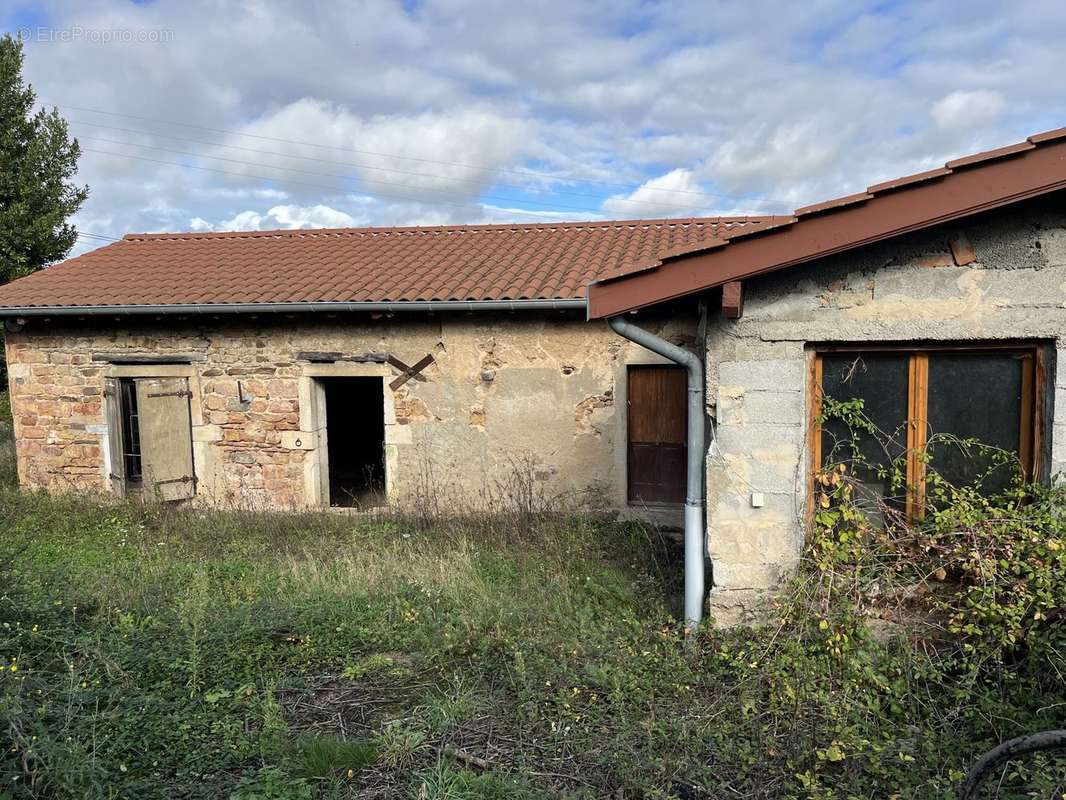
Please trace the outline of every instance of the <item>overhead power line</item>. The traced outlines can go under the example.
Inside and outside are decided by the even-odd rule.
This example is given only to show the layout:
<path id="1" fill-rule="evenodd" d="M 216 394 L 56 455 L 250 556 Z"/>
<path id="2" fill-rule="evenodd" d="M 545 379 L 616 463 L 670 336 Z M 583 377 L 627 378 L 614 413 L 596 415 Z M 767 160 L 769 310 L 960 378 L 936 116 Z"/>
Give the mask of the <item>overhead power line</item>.
<path id="1" fill-rule="evenodd" d="M 77 119 L 69 119 L 70 123 L 125 133 L 148 136 L 174 141 L 190 143 L 277 157 L 402 175 L 439 180 L 460 184 L 479 185 L 481 180 L 379 166 L 360 162 L 346 162 L 256 148 L 160 133 L 152 131 L 103 124 Z M 665 203 L 661 201 L 626 198 L 617 198 L 623 202 L 679 210 L 705 211 L 708 207 L 685 204 Z M 593 199 L 601 203 L 608 198 L 601 194 L 584 193 L 552 187 L 551 194 Z M 747 198 L 707 192 L 706 197 L 744 202 Z M 145 146 L 132 142 L 120 141 L 113 143 Z M 512 180 L 508 185 L 522 186 Z M 87 140 L 93 137 L 82 136 L 78 138 Z"/>
<path id="2" fill-rule="evenodd" d="M 64 109 L 149 122 L 157 124 L 170 125 L 232 136 L 236 136 L 321 149 L 453 167 L 459 167 L 490 173 L 515 175 L 523 178 L 550 181 L 570 181 L 616 187 L 631 191 L 640 189 L 670 194 L 718 197 L 722 199 L 746 199 L 738 196 L 717 195 L 695 190 L 672 189 L 649 186 L 643 183 L 623 183 L 598 179 L 531 170 L 510 169 L 434 159 L 317 143 L 211 127 L 171 120 L 67 104 L 52 104 Z"/>
<path id="3" fill-rule="evenodd" d="M 187 169 L 193 169 L 248 179 L 251 178 L 274 182 L 279 182 L 279 176 L 268 176 L 237 172 L 134 155 L 127 153 L 118 153 L 82 147 L 82 152 L 104 155 L 122 159 L 131 159 Z M 375 192 L 377 194 L 418 203 L 430 203 L 447 205 L 465 209 L 469 208 L 470 203 L 463 204 L 441 200 L 427 200 L 425 196 L 419 197 L 381 192 Z M 511 214 L 537 218 L 542 222 L 551 222 L 555 220 L 546 219 L 543 213 L 508 208 L 504 210 Z M 285 178 L 288 182 L 337 192 L 337 187 L 324 184 Z"/>
<path id="4" fill-rule="evenodd" d="M 440 160 L 346 147 L 342 147 L 323 144 L 203 126 L 171 120 L 129 114 L 66 104 L 55 104 L 62 108 L 78 111 L 133 119 L 161 124 L 174 125 L 228 135 L 232 135 L 282 143 L 306 146 L 323 149 L 447 166 L 455 166 L 487 172 L 496 172 L 543 180 L 578 180 L 583 182 L 604 184 L 633 189 L 639 188 L 641 184 L 623 184 L 595 179 L 561 176 L 553 173 L 488 167 L 466 163 Z M 662 191 L 688 194 L 703 195 L 703 192 L 686 190 L 656 189 Z"/>
<path id="5" fill-rule="evenodd" d="M 98 234 L 81 231 L 77 231 L 77 238 L 85 238 L 111 242 L 117 242 L 122 239 L 114 237 Z"/>
<path id="6" fill-rule="evenodd" d="M 349 180 L 369 185 L 394 187 L 428 193 L 429 197 L 442 196 L 465 199 L 465 195 L 445 192 L 435 188 L 362 177 L 363 176 L 318 172 L 289 167 L 242 160 L 184 150 L 97 137 L 80 137 L 86 141 L 160 151 L 173 154 L 213 160 L 265 169 L 279 170 L 316 177 L 340 180 Z M 508 203 L 531 204 L 550 210 L 575 211 L 585 213 L 596 210 L 581 206 L 575 206 L 523 198 L 496 195 L 480 194 L 478 198 L 497 202 Z M 709 211 L 690 206 L 677 207 L 666 205 L 665 207 L 674 210 Z M 275 180 L 289 180 L 286 178 L 275 178 Z M 653 204 L 661 208 L 664 204 Z"/>

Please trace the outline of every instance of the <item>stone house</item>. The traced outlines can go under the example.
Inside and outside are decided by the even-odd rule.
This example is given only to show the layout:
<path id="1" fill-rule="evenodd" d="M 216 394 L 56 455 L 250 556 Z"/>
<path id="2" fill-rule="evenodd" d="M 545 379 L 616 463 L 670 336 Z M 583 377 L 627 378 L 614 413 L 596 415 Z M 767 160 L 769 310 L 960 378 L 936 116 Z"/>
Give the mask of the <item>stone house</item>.
<path id="1" fill-rule="evenodd" d="M 647 403 L 659 380 L 670 381 L 675 365 L 586 320 L 585 287 L 594 276 L 638 262 L 663 249 L 766 224 L 758 219 L 134 235 L 3 287 L 6 319 L 6 337 L 20 479 L 29 488 L 157 492 L 165 499 L 265 509 L 400 504 L 447 498 L 466 508 L 507 482 L 528 477 L 544 499 L 581 494 L 599 506 L 621 509 L 633 504 L 666 513 L 683 498 L 683 471 L 674 452 L 664 479 L 651 467 L 626 479 L 626 415 L 617 413 L 616 392 L 643 380 L 644 421 L 662 410 Z M 690 300 L 653 315 L 657 329 L 686 347 L 696 346 L 698 303 Z"/>
<path id="2" fill-rule="evenodd" d="M 715 618 L 728 621 L 776 584 L 801 555 L 813 471 L 827 458 L 830 432 L 817 424 L 824 396 L 859 397 L 880 428 L 899 431 L 904 452 L 919 451 L 940 435 L 976 437 L 1013 453 L 1027 476 L 1047 480 L 1066 465 L 1066 136 L 1066 128 L 782 216 L 522 225 L 134 235 L 0 288 L 20 479 L 26 488 L 150 492 L 164 500 L 278 509 L 436 502 L 433 497 L 490 506 L 509 492 L 582 500 L 621 511 L 686 522 L 686 617 L 699 620 L 706 560 Z M 932 456 L 940 472 L 962 480 L 977 466 L 939 449 Z M 923 461 L 907 457 L 907 505 L 923 491 Z M 863 477 L 871 494 L 887 492 L 872 474 Z"/>

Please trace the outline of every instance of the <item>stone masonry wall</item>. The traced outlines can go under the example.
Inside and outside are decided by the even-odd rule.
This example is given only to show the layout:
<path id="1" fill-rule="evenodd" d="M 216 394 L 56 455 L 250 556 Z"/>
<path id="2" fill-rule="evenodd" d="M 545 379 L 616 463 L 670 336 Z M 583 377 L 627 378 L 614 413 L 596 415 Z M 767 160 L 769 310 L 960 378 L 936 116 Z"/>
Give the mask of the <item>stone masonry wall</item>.
<path id="1" fill-rule="evenodd" d="M 589 489 L 597 502 L 612 509 L 625 506 L 625 415 L 618 402 L 627 363 L 660 363 L 661 359 L 621 339 L 604 325 L 558 314 L 397 315 L 389 317 L 325 321 L 320 317 L 194 320 L 161 320 L 117 327 L 115 321 L 60 324 L 29 320 L 22 330 L 7 332 L 7 351 L 20 480 L 24 486 L 55 491 L 107 489 L 107 429 L 102 387 L 107 376 L 150 376 L 167 370 L 190 377 L 195 468 L 199 482 L 197 502 L 281 510 L 315 504 L 317 437 L 309 412 L 311 376 L 329 374 L 330 367 L 296 359 L 299 351 L 388 352 L 411 365 L 428 353 L 436 360 L 424 373 L 426 382 L 410 381 L 393 393 L 386 385 L 399 372 L 380 364 L 345 365 L 346 374 L 382 375 L 385 385 L 386 456 L 389 500 L 398 505 L 431 491 L 437 499 L 463 504 L 502 490 L 516 472 L 531 473 L 537 492 L 546 497 Z M 696 345 L 694 317 L 674 312 L 661 320 L 647 319 L 643 323 L 689 348 Z M 188 367 L 118 366 L 95 359 L 107 355 L 196 356 Z"/>
<path id="2" fill-rule="evenodd" d="M 895 342 L 1018 339 L 1044 340 L 1056 346 L 1047 393 L 1052 416 L 1048 457 L 1051 474 L 1066 470 L 1066 211 L 1061 201 L 1034 203 L 875 246 L 745 283 L 745 311 L 738 321 L 717 320 L 708 328 L 708 399 L 717 418 L 717 447 L 713 443 L 707 463 L 709 546 L 713 567 L 712 611 L 720 622 L 735 622 L 764 591 L 774 588 L 801 557 L 805 526 L 808 432 L 808 358 L 811 344 L 834 342 Z M 977 254 L 975 263 L 957 267 L 947 240 L 961 231 Z M 751 492 L 764 493 L 765 506 L 752 508 Z"/>

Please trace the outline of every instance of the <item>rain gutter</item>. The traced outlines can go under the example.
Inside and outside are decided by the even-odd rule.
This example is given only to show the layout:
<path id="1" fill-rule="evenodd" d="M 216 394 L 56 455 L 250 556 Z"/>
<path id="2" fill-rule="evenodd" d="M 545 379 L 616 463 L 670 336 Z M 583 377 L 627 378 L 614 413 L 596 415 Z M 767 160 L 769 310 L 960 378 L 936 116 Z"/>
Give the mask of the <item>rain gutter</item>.
<path id="1" fill-rule="evenodd" d="M 139 305 L 47 306 L 14 306 L 0 307 L 0 317 L 45 317 L 66 316 L 81 317 L 99 315 L 211 315 L 228 314 L 372 312 L 395 313 L 409 311 L 433 312 L 438 311 L 476 312 L 542 310 L 586 310 L 587 306 L 585 299 L 532 299 L 528 300 L 472 301 L 399 301 L 341 302 L 244 303 Z"/>

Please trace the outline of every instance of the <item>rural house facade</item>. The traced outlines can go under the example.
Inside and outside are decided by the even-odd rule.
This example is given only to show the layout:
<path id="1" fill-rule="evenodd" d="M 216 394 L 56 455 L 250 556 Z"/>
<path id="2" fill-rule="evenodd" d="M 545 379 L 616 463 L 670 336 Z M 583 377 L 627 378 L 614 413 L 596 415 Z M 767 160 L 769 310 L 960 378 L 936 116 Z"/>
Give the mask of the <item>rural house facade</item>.
<path id="1" fill-rule="evenodd" d="M 662 481 L 653 465 L 626 483 L 626 417 L 615 414 L 615 387 L 640 384 L 644 421 L 658 419 L 655 365 L 674 365 L 585 320 L 584 287 L 596 274 L 652 256 L 658 249 L 763 224 L 757 219 L 440 228 L 326 230 L 133 236 L 37 274 L 34 284 L 15 282 L 6 291 L 42 292 L 71 309 L 108 305 L 107 310 L 7 319 L 7 346 L 21 480 L 27 486 L 57 490 L 109 488 L 117 493 L 155 491 L 165 499 L 265 509 L 401 504 L 445 497 L 466 508 L 526 471 L 543 498 L 582 495 L 599 507 L 664 506 L 683 500 L 676 456 Z M 657 316 L 660 331 L 688 347 L 697 345 L 697 304 L 690 301 Z"/>
<path id="2" fill-rule="evenodd" d="M 1047 480 L 1066 466 L 1066 128 L 784 216 L 493 226 L 134 235 L 1 288 L 20 480 L 28 488 L 151 493 L 163 499 L 280 509 L 429 501 L 432 496 L 488 505 L 515 491 L 574 498 L 612 509 L 676 518 L 685 504 L 687 617 L 699 619 L 705 556 L 709 556 L 710 603 L 718 620 L 733 620 L 793 567 L 802 550 L 813 470 L 828 457 L 829 439 L 818 423 L 823 397 L 860 398 L 879 428 L 902 431 L 906 448 L 921 449 L 935 434 L 974 437 L 1012 453 L 1028 477 Z M 964 481 L 975 466 L 944 451 L 932 454 L 938 470 Z M 907 459 L 908 499 L 923 483 L 921 459 Z M 871 494 L 886 493 L 873 474 L 863 477 Z"/>

